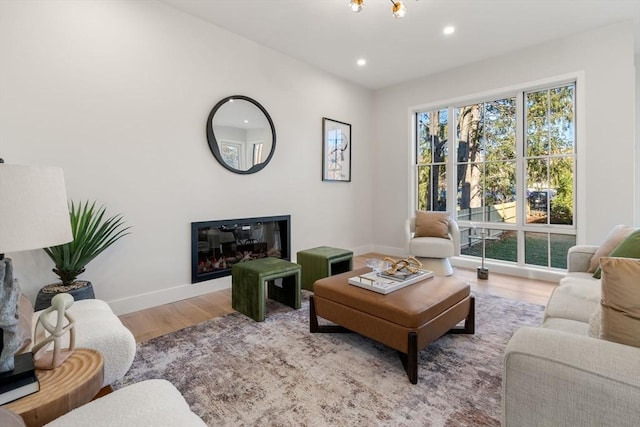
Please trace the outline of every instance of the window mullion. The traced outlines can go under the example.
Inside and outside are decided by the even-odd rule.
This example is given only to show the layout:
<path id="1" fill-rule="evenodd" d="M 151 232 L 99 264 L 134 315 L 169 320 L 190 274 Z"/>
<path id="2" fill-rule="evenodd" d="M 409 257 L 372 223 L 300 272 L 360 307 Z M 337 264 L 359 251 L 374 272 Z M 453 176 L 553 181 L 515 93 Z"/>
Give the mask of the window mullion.
<path id="1" fill-rule="evenodd" d="M 447 201 L 448 211 L 450 211 L 453 217 L 457 219 L 457 169 L 456 164 L 458 156 L 457 126 L 458 128 L 457 118 L 455 114 L 455 109 L 452 105 L 447 108 L 448 114 L 449 125 L 448 137 L 449 155 L 447 159 Z"/>
<path id="2" fill-rule="evenodd" d="M 525 95 L 524 91 L 519 91 L 516 96 L 516 146 L 515 150 L 516 154 L 516 181 L 517 185 L 516 194 L 516 212 L 517 216 L 516 220 L 517 232 L 517 264 L 521 266 L 525 265 L 525 245 L 524 232 L 522 228 L 525 222 L 527 202 L 526 194 L 527 192 L 527 185 L 525 165 L 525 153 L 526 137 L 525 132 L 526 128 L 525 123 L 525 104 L 524 99 Z"/>

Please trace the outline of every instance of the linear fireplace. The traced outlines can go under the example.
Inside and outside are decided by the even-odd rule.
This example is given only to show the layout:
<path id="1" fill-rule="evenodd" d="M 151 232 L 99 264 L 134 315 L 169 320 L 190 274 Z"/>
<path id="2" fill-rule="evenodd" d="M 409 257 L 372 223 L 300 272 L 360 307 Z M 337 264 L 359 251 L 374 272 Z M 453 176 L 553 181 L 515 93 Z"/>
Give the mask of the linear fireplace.
<path id="1" fill-rule="evenodd" d="M 192 283 L 194 283 L 230 275 L 232 265 L 244 261 L 267 257 L 275 257 L 290 260 L 290 215 L 197 222 L 191 222 Z"/>

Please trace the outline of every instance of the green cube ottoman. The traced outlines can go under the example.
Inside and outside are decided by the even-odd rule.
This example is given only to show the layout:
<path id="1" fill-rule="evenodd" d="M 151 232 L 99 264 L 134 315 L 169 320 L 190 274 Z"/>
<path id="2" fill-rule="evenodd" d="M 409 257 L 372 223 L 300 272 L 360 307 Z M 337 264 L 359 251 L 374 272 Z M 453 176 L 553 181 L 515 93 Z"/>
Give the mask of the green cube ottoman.
<path id="1" fill-rule="evenodd" d="M 265 287 L 269 298 L 299 310 L 301 306 L 301 266 L 278 258 L 269 257 L 260 259 L 237 263 L 232 266 L 232 308 L 250 317 L 256 321 L 264 321 L 266 308 Z M 281 285 L 276 284 L 275 279 L 282 279 Z"/>
<path id="2" fill-rule="evenodd" d="M 302 268 L 302 288 L 313 291 L 313 285 L 316 280 L 353 270 L 353 252 L 348 250 L 324 246 L 297 252 L 297 257 L 296 261 Z"/>

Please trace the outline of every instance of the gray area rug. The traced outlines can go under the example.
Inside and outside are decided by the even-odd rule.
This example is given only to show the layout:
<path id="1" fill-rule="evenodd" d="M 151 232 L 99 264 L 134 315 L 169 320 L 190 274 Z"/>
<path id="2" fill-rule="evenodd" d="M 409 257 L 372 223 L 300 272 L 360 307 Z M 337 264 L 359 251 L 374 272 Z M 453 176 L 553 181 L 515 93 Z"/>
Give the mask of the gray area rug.
<path id="1" fill-rule="evenodd" d="M 501 376 L 503 352 L 510 337 L 522 325 L 540 325 L 543 307 L 482 294 L 476 295 L 476 335 L 446 335 L 419 353 L 418 385 L 410 384 L 396 351 L 356 334 L 309 334 L 308 291 L 303 291 L 303 307 L 297 311 L 269 300 L 266 321 L 258 323 L 238 313 L 229 314 L 140 344 L 132 367 L 124 379 L 113 386 L 119 388 L 145 379 L 163 378 L 172 382 L 183 394 L 193 410 L 210 426 L 236 425 L 313 426 L 476 426 L 500 424 Z"/>

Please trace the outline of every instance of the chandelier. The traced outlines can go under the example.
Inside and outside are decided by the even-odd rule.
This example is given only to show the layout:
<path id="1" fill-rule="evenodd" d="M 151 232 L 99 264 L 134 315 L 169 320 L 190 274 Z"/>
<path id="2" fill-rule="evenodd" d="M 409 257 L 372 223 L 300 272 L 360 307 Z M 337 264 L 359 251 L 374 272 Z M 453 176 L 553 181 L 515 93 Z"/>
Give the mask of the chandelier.
<path id="1" fill-rule="evenodd" d="M 405 16 L 407 11 L 403 1 L 399 0 L 390 0 L 393 5 L 392 10 L 393 16 L 397 18 L 401 18 Z M 351 9 L 354 13 L 358 13 L 363 9 L 364 0 L 351 0 L 349 5 Z"/>

